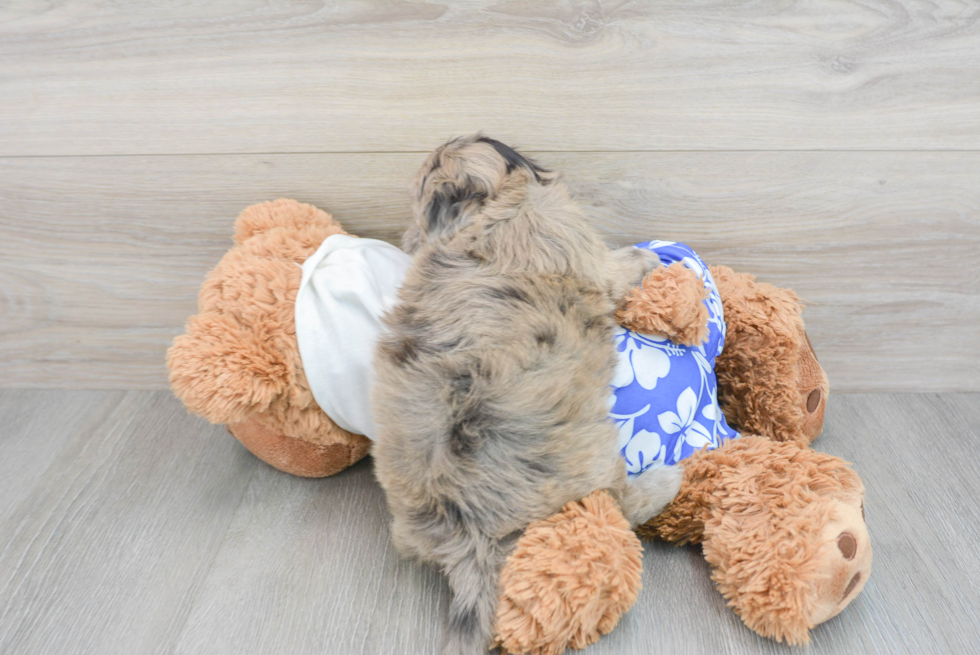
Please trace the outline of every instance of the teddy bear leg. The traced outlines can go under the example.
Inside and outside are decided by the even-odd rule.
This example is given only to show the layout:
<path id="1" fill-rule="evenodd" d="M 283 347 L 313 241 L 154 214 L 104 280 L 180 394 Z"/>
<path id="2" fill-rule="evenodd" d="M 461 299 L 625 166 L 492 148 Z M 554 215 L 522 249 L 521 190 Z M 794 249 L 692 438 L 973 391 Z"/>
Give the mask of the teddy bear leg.
<path id="1" fill-rule="evenodd" d="M 819 498 L 806 507 L 798 507 L 795 516 L 769 517 L 770 526 L 760 525 L 746 529 L 744 518 L 731 513 L 721 517 L 706 529 L 704 540 L 704 556 L 713 569 L 712 578 L 721 593 L 747 626 L 763 636 L 794 645 L 809 643 L 809 630 L 839 613 L 860 593 L 870 574 L 872 557 L 870 540 L 859 508 L 834 498 Z"/>
<path id="2" fill-rule="evenodd" d="M 641 536 L 656 536 L 678 544 L 700 542 L 718 588 L 747 626 L 764 636 L 797 645 L 808 642 L 810 628 L 836 615 L 858 595 L 870 575 L 872 550 L 863 515 L 863 486 L 858 476 L 841 460 L 793 443 L 778 443 L 764 437 L 748 436 L 727 443 L 718 449 L 698 453 L 684 461 L 684 483 L 676 499 L 663 513 L 640 529 Z"/>
<path id="3" fill-rule="evenodd" d="M 257 417 L 253 416 L 242 422 L 227 425 L 227 430 L 252 453 L 263 461 L 280 470 L 297 476 L 318 478 L 333 475 L 354 464 L 366 455 L 370 448 L 371 441 L 360 435 L 350 435 L 350 441 L 327 444 L 319 444 L 285 435 L 281 432 L 263 424 Z"/>
<path id="4" fill-rule="evenodd" d="M 530 525 L 523 534 L 501 572 L 496 626 L 496 645 L 511 654 L 557 655 L 569 648 L 580 649 L 596 641 L 615 627 L 623 614 L 634 604 L 640 589 L 642 546 L 610 493 L 599 490 L 580 501 L 568 503 L 558 514 Z"/>
<path id="5" fill-rule="evenodd" d="M 803 445 L 809 444 L 821 432 L 829 389 L 828 379 L 817 359 L 804 327 L 801 301 L 792 291 L 755 281 L 754 275 L 734 272 L 725 266 L 711 266 L 711 271 L 722 299 L 727 330 L 724 349 L 716 361 L 719 401 L 729 423 L 744 433 L 762 435 L 778 441 L 794 441 Z"/>

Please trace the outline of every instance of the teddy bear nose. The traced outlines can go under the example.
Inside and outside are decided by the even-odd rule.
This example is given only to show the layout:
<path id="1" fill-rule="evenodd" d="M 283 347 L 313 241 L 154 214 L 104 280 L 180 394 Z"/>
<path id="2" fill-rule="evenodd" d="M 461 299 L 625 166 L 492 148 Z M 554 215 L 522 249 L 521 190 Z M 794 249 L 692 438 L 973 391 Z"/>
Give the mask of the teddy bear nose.
<path id="1" fill-rule="evenodd" d="M 854 536 L 849 533 L 845 532 L 838 537 L 837 545 L 843 556 L 847 560 L 853 559 L 857 550 L 857 542 Z M 850 590 L 855 582 L 853 579 L 848 588 Z"/>
<path id="2" fill-rule="evenodd" d="M 815 411 L 820 402 L 821 396 L 821 389 L 815 389 L 811 391 L 807 399 L 807 411 L 811 413 Z"/>

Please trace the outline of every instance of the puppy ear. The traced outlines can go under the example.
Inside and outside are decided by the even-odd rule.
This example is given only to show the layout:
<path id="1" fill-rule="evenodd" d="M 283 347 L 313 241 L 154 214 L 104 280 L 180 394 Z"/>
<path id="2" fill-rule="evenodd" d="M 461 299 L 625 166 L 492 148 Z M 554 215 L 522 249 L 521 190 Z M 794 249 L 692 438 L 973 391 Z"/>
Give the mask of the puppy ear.
<path id="1" fill-rule="evenodd" d="M 416 180 L 413 191 L 413 211 L 415 218 L 414 239 L 406 235 L 406 243 L 414 242 L 416 246 L 426 239 L 442 234 L 465 223 L 465 218 L 468 212 L 479 207 L 504 173 L 505 168 L 496 155 L 490 156 L 491 150 L 484 145 L 474 149 L 477 137 L 473 136 L 453 139 L 435 150 L 423 166 Z"/>
<path id="2" fill-rule="evenodd" d="M 467 178 L 461 186 L 445 185 L 430 194 L 425 213 L 427 232 L 431 235 L 442 233 L 453 227 L 458 227 L 462 224 L 461 218 L 466 216 L 470 210 L 477 209 L 486 199 L 488 195 L 487 191 L 476 188 L 473 178 Z"/>
<path id="3" fill-rule="evenodd" d="M 418 201 L 413 209 L 417 219 L 405 232 L 402 239 L 402 249 L 411 255 L 429 238 L 447 233 L 468 223 L 467 216 L 470 212 L 478 209 L 488 196 L 487 191 L 475 188 L 473 179 L 469 178 L 460 183 L 430 184 L 430 188 L 422 187 L 417 195 Z"/>
<path id="4" fill-rule="evenodd" d="M 468 216 L 508 185 L 548 184 L 558 177 L 512 148 L 496 140 L 477 134 L 452 140 L 433 152 L 421 169 L 413 188 L 413 211 L 416 225 L 405 236 L 403 247 L 409 252 L 414 251 L 425 239 L 449 232 L 466 224 Z"/>
<path id="5" fill-rule="evenodd" d="M 485 193 L 479 192 L 466 193 L 459 189 L 450 189 L 446 191 L 432 192 L 416 211 L 416 221 L 410 225 L 402 236 L 402 250 L 411 255 L 423 245 L 429 238 L 443 234 L 466 223 L 465 214 L 478 207 L 487 197 Z"/>
<path id="6" fill-rule="evenodd" d="M 493 147 L 506 164 L 506 174 L 512 173 L 516 168 L 522 168 L 530 172 L 538 183 L 543 184 L 547 184 L 557 177 L 552 172 L 545 169 L 532 159 L 528 158 L 509 146 L 503 143 L 491 138 L 483 136 L 478 136 L 476 140 L 481 143 L 485 143 Z"/>

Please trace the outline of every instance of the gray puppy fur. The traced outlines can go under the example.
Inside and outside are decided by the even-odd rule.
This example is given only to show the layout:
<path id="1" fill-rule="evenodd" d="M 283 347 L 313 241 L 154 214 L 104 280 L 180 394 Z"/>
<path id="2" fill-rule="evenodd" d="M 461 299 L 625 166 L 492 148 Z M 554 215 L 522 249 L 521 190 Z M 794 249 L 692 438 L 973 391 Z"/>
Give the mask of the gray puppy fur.
<path id="1" fill-rule="evenodd" d="M 392 536 L 401 553 L 437 565 L 447 576 L 453 594 L 442 652 L 446 655 L 486 653 L 492 636 L 501 566 L 526 527 L 599 488 L 611 491 L 634 526 L 658 514 L 679 491 L 681 467 L 654 468 L 628 483 L 615 428 L 608 417 L 611 380 L 616 360 L 612 339 L 613 311 L 629 289 L 659 262 L 653 253 L 631 247 L 613 251 L 603 244 L 558 177 L 502 143 L 477 135 L 449 141 L 428 157 L 413 188 L 414 222 L 405 235 L 404 248 L 415 255 L 396 306 L 387 316 L 375 358 L 376 378 L 372 401 L 378 431 L 373 450 L 377 474 L 393 516 Z"/>

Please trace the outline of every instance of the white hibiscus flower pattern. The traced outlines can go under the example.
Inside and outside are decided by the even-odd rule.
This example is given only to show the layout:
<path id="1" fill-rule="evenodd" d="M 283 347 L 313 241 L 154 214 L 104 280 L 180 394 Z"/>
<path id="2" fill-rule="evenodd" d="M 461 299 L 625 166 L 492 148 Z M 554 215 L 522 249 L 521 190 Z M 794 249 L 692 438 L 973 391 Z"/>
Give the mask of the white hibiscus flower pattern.
<path id="1" fill-rule="evenodd" d="M 696 273 L 710 293 L 705 303 L 709 311 L 709 334 L 704 343 L 691 347 L 675 345 L 664 337 L 636 333 L 621 327 L 616 329 L 614 338 L 619 359 L 612 385 L 610 417 L 616 422 L 619 432 L 619 447 L 630 475 L 637 475 L 654 466 L 673 465 L 705 447 L 712 449 L 740 435 L 728 426 L 717 402 L 717 381 L 714 371 L 714 360 L 724 347 L 725 325 L 721 300 L 710 272 L 694 251 L 682 243 L 651 241 L 635 246 L 656 252 L 665 267 L 678 260 Z"/>

